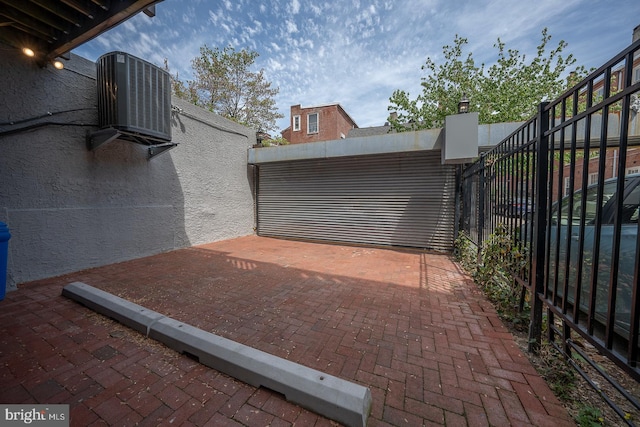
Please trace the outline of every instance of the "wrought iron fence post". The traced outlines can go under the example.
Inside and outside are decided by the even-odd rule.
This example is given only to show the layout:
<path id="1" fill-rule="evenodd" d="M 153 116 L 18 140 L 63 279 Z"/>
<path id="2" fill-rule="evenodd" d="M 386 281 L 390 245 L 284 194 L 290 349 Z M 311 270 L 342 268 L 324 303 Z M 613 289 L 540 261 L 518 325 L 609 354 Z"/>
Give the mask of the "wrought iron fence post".
<path id="1" fill-rule="evenodd" d="M 481 166 L 478 175 L 478 203 L 477 207 L 478 217 L 478 224 L 477 228 L 478 234 L 478 243 L 477 264 L 480 266 L 482 262 L 482 252 L 484 239 L 485 213 L 485 185 L 486 163 L 484 153 L 480 157 Z"/>
<path id="2" fill-rule="evenodd" d="M 531 274 L 529 274 L 530 288 L 532 292 L 531 303 L 531 318 L 529 328 L 529 341 L 528 350 L 536 353 L 540 346 L 541 342 L 543 315 L 543 301 L 545 289 L 545 254 L 547 217 L 549 151 L 548 143 L 549 139 L 546 134 L 549 129 L 549 113 L 546 109 L 548 102 L 539 103 L 537 118 L 537 160 L 535 182 L 536 193 L 535 198 L 535 209 L 533 217 L 532 262 L 531 269 Z"/>
<path id="3" fill-rule="evenodd" d="M 455 184 L 455 196 L 454 219 L 454 241 L 458 239 L 460 230 L 461 212 L 461 201 L 463 192 L 462 189 L 462 177 L 463 165 L 456 165 Z"/>

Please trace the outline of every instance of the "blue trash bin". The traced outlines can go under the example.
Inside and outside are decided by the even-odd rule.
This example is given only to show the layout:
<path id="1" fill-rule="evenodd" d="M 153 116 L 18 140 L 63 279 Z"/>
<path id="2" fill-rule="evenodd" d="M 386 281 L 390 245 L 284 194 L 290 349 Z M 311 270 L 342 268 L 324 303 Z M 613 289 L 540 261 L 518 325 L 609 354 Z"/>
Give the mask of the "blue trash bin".
<path id="1" fill-rule="evenodd" d="M 0 221 L 0 301 L 4 299 L 6 294 L 7 263 L 8 255 L 8 242 L 11 237 L 9 230 L 6 224 Z"/>

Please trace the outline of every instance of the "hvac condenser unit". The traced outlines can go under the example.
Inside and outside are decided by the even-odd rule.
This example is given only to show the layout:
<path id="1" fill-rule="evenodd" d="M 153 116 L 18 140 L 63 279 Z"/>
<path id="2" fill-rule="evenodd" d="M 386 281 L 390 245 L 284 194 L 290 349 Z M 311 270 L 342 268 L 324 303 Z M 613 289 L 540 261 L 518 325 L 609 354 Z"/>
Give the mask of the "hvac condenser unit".
<path id="1" fill-rule="evenodd" d="M 170 76 L 168 72 L 148 62 L 123 52 L 111 52 L 100 57 L 97 62 L 98 112 L 100 130 L 90 135 L 89 148 L 93 149 L 98 146 L 116 139 L 127 140 L 149 146 L 149 156 L 151 157 L 176 146 L 171 142 L 171 87 Z"/>

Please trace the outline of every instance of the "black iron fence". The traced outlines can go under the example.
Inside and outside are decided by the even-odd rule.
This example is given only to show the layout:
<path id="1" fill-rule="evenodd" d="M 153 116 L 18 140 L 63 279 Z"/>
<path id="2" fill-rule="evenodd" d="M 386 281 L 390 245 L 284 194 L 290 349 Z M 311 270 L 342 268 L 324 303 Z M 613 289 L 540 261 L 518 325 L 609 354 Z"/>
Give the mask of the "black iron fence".
<path id="1" fill-rule="evenodd" d="M 640 242 L 638 238 L 640 197 L 640 41 L 633 44 L 554 101 L 540 104 L 537 115 L 463 171 L 461 183 L 461 229 L 479 248 L 497 228 L 506 229 L 523 260 L 523 267 L 511 272 L 513 278 L 530 297 L 530 350 L 535 350 L 541 341 L 542 331 L 546 329 L 548 340 L 568 356 L 586 356 L 574 341 L 579 335 L 640 382 L 639 350 L 640 314 Z"/>

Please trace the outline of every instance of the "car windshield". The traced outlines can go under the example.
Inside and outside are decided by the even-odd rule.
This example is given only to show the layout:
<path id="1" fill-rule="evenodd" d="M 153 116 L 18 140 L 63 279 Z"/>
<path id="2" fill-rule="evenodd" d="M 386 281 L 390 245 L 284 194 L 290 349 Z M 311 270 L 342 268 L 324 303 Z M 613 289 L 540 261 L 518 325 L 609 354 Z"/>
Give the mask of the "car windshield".
<path id="1" fill-rule="evenodd" d="M 640 204 L 640 185 L 637 186 L 628 194 L 623 203 L 622 218 L 622 223 L 638 223 Z"/>
<path id="2" fill-rule="evenodd" d="M 582 191 L 578 190 L 573 195 L 564 198 L 560 207 L 560 225 L 568 225 L 570 216 L 572 225 L 579 225 L 583 216 L 586 225 L 594 225 L 597 212 L 597 207 L 598 185 L 593 185 L 587 189 L 585 199 L 585 209 L 582 213 Z M 640 187 L 636 186 L 630 194 L 625 198 L 623 205 L 623 223 L 638 222 L 638 207 L 640 199 Z M 603 189 L 602 208 L 616 195 L 617 180 L 613 179 L 604 183 Z M 552 213 L 552 224 L 558 225 L 558 207 L 556 203 Z M 625 180 L 625 187 L 630 186 L 631 178 L 627 177 Z M 570 202 L 573 201 L 571 212 L 570 210 Z"/>

